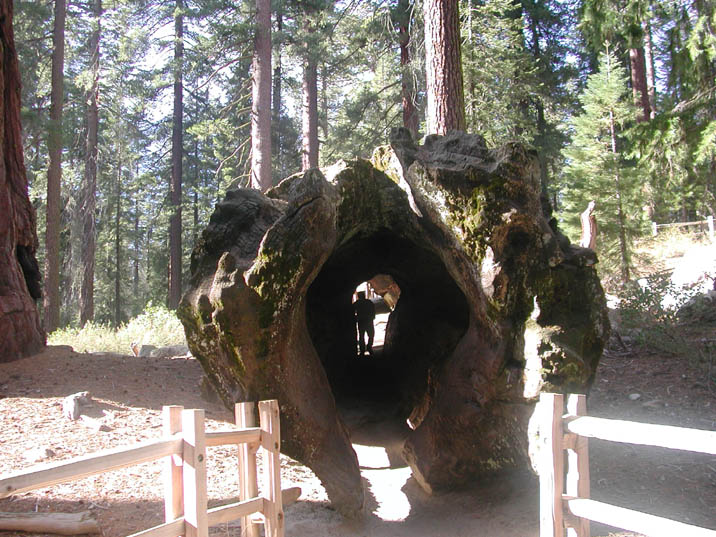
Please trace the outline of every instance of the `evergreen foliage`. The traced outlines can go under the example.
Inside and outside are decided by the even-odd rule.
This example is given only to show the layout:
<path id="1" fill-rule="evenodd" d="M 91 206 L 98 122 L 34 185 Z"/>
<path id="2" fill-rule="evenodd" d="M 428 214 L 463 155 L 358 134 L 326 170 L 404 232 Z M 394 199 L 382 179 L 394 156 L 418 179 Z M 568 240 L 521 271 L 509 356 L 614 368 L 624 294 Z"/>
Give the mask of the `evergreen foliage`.
<path id="1" fill-rule="evenodd" d="M 460 0 L 462 57 L 468 130 L 481 133 L 493 145 L 518 140 L 537 149 L 543 187 L 575 240 L 579 215 L 589 200 L 596 199 L 602 273 L 624 272 L 622 243 L 647 230 L 646 219 L 662 223 L 702 219 L 714 213 L 716 160 L 716 14 L 713 2 L 702 0 Z M 95 322 L 120 324 L 144 310 L 145 304 L 167 302 L 169 195 L 175 3 L 152 0 L 105 1 L 101 19 L 98 168 L 96 197 Z M 309 59 L 317 63 L 320 165 L 342 158 L 368 157 L 374 146 L 386 143 L 391 128 L 404 125 L 403 108 L 406 95 L 415 107 L 419 134 L 425 134 L 425 74 L 421 0 L 273 1 L 273 184 L 301 169 L 301 86 L 303 65 Z M 190 253 L 216 204 L 230 185 L 248 186 L 250 167 L 251 58 L 253 49 L 255 0 L 185 0 L 184 6 L 182 234 L 184 282 Z M 68 4 L 65 53 L 60 251 L 61 325 L 77 324 L 82 273 L 82 194 L 86 155 L 88 91 L 92 82 L 91 57 L 87 44 L 94 26 L 93 1 L 82 0 Z M 41 267 L 44 255 L 53 11 L 52 1 L 15 0 L 14 28 L 21 68 L 23 139 L 31 199 L 37 212 Z M 653 116 L 640 124 L 635 122 L 628 50 L 642 46 L 653 52 Z M 612 151 L 604 112 L 613 110 L 616 151 Z M 624 241 L 620 238 L 618 201 L 624 218 Z M 602 53 L 606 40 L 612 43 L 612 54 Z"/>
<path id="2" fill-rule="evenodd" d="M 630 240 L 638 231 L 641 220 L 638 185 L 638 170 L 626 157 L 628 149 L 624 133 L 625 127 L 635 119 L 635 111 L 628 94 L 626 69 L 619 64 L 615 55 L 607 49 L 599 57 L 599 70 L 588 78 L 587 86 L 579 98 L 583 111 L 572 119 L 572 143 L 564 152 L 566 161 L 562 197 L 567 216 L 565 222 L 577 237 L 580 229 L 579 216 L 591 200 L 596 201 L 599 232 L 597 243 L 597 250 L 604 267 L 619 267 L 623 278 L 628 280 Z"/>

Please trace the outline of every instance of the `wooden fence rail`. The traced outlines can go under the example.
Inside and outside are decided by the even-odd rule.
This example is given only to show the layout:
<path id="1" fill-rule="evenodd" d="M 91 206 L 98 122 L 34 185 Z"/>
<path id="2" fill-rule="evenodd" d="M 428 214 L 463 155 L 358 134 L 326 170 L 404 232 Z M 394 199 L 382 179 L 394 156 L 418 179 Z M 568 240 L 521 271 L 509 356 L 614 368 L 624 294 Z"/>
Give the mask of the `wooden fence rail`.
<path id="1" fill-rule="evenodd" d="M 540 484 L 540 537 L 564 537 L 566 531 L 567 537 L 590 537 L 589 521 L 600 522 L 611 526 L 641 533 L 650 537 L 716 537 L 715 531 L 628 509 L 589 499 L 590 495 L 588 448 L 587 438 L 596 438 L 611 441 L 654 446 L 716 455 L 716 432 L 590 417 L 586 416 L 586 397 L 582 395 L 568 395 L 566 416 L 563 394 L 542 393 L 540 399 L 539 429 L 541 447 L 538 457 Z M 564 450 L 567 450 L 567 467 L 565 472 Z"/>
<path id="2" fill-rule="evenodd" d="M 163 430 L 164 438 L 137 445 L 109 450 L 58 463 L 36 466 L 23 471 L 0 477 L 0 498 L 162 458 L 166 458 L 163 475 L 165 508 L 165 523 L 134 534 L 129 537 L 208 537 L 208 527 L 237 519 L 242 519 L 242 536 L 259 537 L 259 523 L 265 523 L 265 537 L 284 537 L 283 494 L 295 501 L 297 490 L 280 491 L 280 430 L 278 401 L 259 401 L 260 427 L 255 426 L 253 403 L 238 403 L 234 409 L 239 430 L 205 432 L 204 409 L 185 410 L 180 406 L 164 406 L 163 411 Z M 207 509 L 206 447 L 236 443 L 239 447 L 239 502 Z M 260 446 L 264 451 L 264 494 L 258 496 L 257 469 L 257 451 Z"/>
<path id="3" fill-rule="evenodd" d="M 651 222 L 652 230 L 652 235 L 657 236 L 659 229 L 664 228 L 676 228 L 693 226 L 698 225 L 702 225 L 706 224 L 708 230 L 708 234 L 711 240 L 715 239 L 714 238 L 714 220 L 713 216 L 709 216 L 704 220 L 697 221 L 691 222 L 680 222 L 674 223 L 658 224 L 655 222 Z"/>

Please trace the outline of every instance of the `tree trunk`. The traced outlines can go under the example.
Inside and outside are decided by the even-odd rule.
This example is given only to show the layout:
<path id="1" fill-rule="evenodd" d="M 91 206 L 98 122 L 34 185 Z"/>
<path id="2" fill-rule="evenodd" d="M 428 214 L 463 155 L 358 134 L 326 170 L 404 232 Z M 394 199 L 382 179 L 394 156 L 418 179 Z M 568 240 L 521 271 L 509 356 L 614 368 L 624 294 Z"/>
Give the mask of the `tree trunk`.
<path id="1" fill-rule="evenodd" d="M 135 315 L 140 313 L 138 304 L 140 303 L 139 286 L 139 274 L 140 252 L 139 227 L 140 214 L 139 201 L 139 196 L 135 196 L 134 203 L 134 248 L 133 271 L 133 294 L 135 302 Z"/>
<path id="2" fill-rule="evenodd" d="M 411 61 L 410 52 L 410 32 L 409 34 L 412 8 L 410 0 L 400 0 L 397 9 L 397 24 L 398 40 L 400 48 L 401 80 L 401 90 L 403 117 L 403 126 L 409 130 L 415 139 L 418 135 L 418 117 L 414 99 L 415 95 L 414 86 L 409 66 Z"/>
<path id="3" fill-rule="evenodd" d="M 170 219 L 169 240 L 170 244 L 168 305 L 170 309 L 176 309 L 181 298 L 182 280 L 182 169 L 183 145 L 183 83 L 182 79 L 183 69 L 183 0 L 176 0 L 175 21 L 174 85 L 174 99 L 172 137 L 172 167 L 170 191 L 170 201 L 172 208 L 172 213 Z"/>
<path id="4" fill-rule="evenodd" d="M 55 0 L 54 18 L 52 66 L 50 123 L 48 137 L 49 166 L 47 184 L 46 249 L 45 274 L 44 321 L 46 332 L 53 332 L 59 325 L 60 309 L 59 276 L 60 258 L 59 254 L 60 240 L 60 204 L 62 172 L 61 168 L 62 148 L 62 125 L 65 17 L 66 11 L 65 0 Z"/>
<path id="5" fill-rule="evenodd" d="M 114 304 L 115 308 L 114 315 L 114 326 L 117 327 L 121 324 L 121 208 L 122 176 L 122 140 L 119 140 L 118 165 L 116 184 L 115 223 L 115 282 L 115 297 Z"/>
<path id="6" fill-rule="evenodd" d="M 251 187 L 265 192 L 272 185 L 271 168 L 271 31 L 271 0 L 257 0 L 256 24 L 252 70 L 252 109 L 251 130 L 252 144 Z"/>
<path id="7" fill-rule="evenodd" d="M 623 209 L 621 194 L 620 176 L 617 161 L 618 155 L 616 145 L 616 135 L 614 115 L 611 109 L 609 113 L 610 126 L 611 148 L 614 160 L 615 167 L 614 172 L 615 192 L 617 201 L 620 251 L 621 261 L 621 278 L 624 283 L 628 282 L 630 278 L 630 272 L 627 241 L 626 236 L 626 218 Z"/>
<path id="8" fill-rule="evenodd" d="M 82 327 L 94 318 L 94 283 L 95 261 L 95 235 L 96 231 L 95 215 L 97 171 L 97 151 L 99 118 L 98 113 L 98 107 L 100 27 L 102 8 L 101 0 L 94 0 L 94 27 L 89 40 L 90 60 L 93 78 L 92 85 L 88 93 L 86 154 L 85 177 L 82 214 L 83 222 L 82 259 L 83 276 L 80 291 L 80 323 Z"/>
<path id="9" fill-rule="evenodd" d="M 650 20 L 642 22 L 644 33 L 644 55 L 646 74 L 646 82 L 650 111 L 650 119 L 654 118 L 656 114 L 656 92 L 655 67 L 653 53 L 653 43 L 651 23 Z"/>
<path id="10" fill-rule="evenodd" d="M 317 99 L 317 68 L 315 60 L 309 59 L 304 67 L 302 92 L 303 98 L 302 131 L 302 166 L 303 170 L 318 167 L 318 134 Z"/>
<path id="11" fill-rule="evenodd" d="M 465 130 L 464 99 L 460 43 L 458 0 L 424 0 L 426 74 L 428 134 L 445 134 L 451 130 Z"/>
<path id="12" fill-rule="evenodd" d="M 649 94 L 647 88 L 646 69 L 644 51 L 643 47 L 629 49 L 630 62 L 631 68 L 631 77 L 633 96 L 635 105 L 641 109 L 641 114 L 637 119 L 642 122 L 647 121 L 651 118 L 651 109 L 649 101 Z"/>
<path id="13" fill-rule="evenodd" d="M 27 178 L 24 164 L 20 117 L 21 99 L 20 89 L 21 85 L 12 25 L 13 0 L 0 0 L 0 93 L 3 97 L 0 118 L 0 228 L 0 362 L 14 360 L 39 351 L 45 344 L 45 336 L 34 300 L 42 296 L 41 276 L 35 255 L 38 244 L 35 213 L 29 200 Z"/>
<path id="14" fill-rule="evenodd" d="M 273 76 L 272 131 L 273 135 L 272 142 L 272 148 L 277 160 L 277 167 L 279 179 L 284 178 L 284 171 L 281 142 L 281 92 L 282 88 L 281 81 L 282 73 L 281 58 L 281 50 L 280 45 L 277 48 Z M 276 16 L 276 28 L 279 33 L 282 32 L 283 26 L 282 14 L 278 6 Z"/>
<path id="15" fill-rule="evenodd" d="M 320 125 L 323 135 L 323 141 L 325 142 L 328 138 L 329 134 L 328 107 L 328 71 L 324 61 L 321 67 L 321 102 Z M 319 145 L 321 142 L 319 138 Z"/>

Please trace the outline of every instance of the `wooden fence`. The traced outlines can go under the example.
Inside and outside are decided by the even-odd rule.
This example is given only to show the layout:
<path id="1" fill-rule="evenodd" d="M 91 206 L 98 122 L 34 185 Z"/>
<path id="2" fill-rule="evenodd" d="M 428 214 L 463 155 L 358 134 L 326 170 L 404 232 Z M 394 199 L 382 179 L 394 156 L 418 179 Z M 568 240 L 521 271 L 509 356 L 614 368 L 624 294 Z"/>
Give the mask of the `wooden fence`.
<path id="1" fill-rule="evenodd" d="M 104 451 L 62 462 L 34 467 L 21 472 L 0 477 L 0 498 L 166 457 L 164 472 L 165 523 L 134 534 L 130 537 L 208 537 L 208 527 L 242 518 L 242 536 L 259 537 L 258 522 L 265 522 L 265 537 L 282 537 L 284 533 L 283 504 L 280 482 L 280 430 L 278 401 L 259 401 L 260 427 L 255 427 L 253 403 L 240 403 L 235 406 L 236 423 L 240 429 L 215 432 L 205 432 L 204 410 L 185 410 L 180 406 L 164 406 L 163 411 L 163 438 L 137 445 Z M 239 447 L 239 502 L 207 509 L 206 447 L 236 443 Z M 258 495 L 257 470 L 257 451 L 260 446 L 264 449 L 264 489 L 262 497 Z"/>
<path id="2" fill-rule="evenodd" d="M 716 455 L 716 432 L 592 417 L 586 416 L 586 397 L 582 395 L 569 395 L 567 402 L 567 415 L 564 414 L 564 398 L 562 394 L 543 393 L 540 398 L 541 412 L 539 427 L 541 444 L 538 464 L 540 481 L 540 537 L 564 537 L 566 529 L 568 537 L 590 537 L 589 521 L 600 522 L 611 526 L 641 533 L 650 537 L 716 537 L 715 531 L 627 509 L 590 499 L 588 444 L 587 437 L 611 441 L 684 450 Z M 567 465 L 565 477 L 565 449 L 567 453 Z"/>
<path id="3" fill-rule="evenodd" d="M 658 234 L 658 230 L 662 228 L 687 227 L 696 225 L 700 226 L 705 224 L 708 230 L 708 234 L 711 240 L 715 239 L 714 238 L 714 220 L 713 216 L 708 216 L 705 220 L 690 222 L 669 223 L 665 224 L 658 224 L 655 222 L 651 222 L 652 230 L 652 235 L 655 236 Z"/>

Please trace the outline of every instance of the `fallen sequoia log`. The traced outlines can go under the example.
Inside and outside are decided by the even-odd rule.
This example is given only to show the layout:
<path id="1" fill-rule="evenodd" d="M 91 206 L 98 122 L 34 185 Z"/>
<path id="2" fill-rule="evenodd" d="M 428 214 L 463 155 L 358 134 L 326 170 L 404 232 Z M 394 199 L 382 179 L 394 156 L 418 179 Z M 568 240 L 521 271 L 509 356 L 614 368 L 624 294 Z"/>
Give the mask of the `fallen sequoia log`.
<path id="1" fill-rule="evenodd" d="M 100 529 L 94 516 L 89 510 L 76 513 L 0 513 L 0 530 L 6 530 L 67 535 L 93 534 L 100 533 Z"/>
<path id="2" fill-rule="evenodd" d="M 250 189 L 229 189 L 192 254 L 190 287 L 179 308 L 190 348 L 225 403 L 272 398 L 280 400 L 283 451 L 315 470 L 335 507 L 349 517 L 361 511 L 363 500 L 358 461 L 335 401 L 355 401 L 378 389 L 392 396 L 397 416 L 412 427 L 401 453 L 426 491 L 448 488 L 485 473 L 528 464 L 528 422 L 540 391 L 584 392 L 590 385 L 609 330 L 603 291 L 593 266 L 597 259 L 592 251 L 574 246 L 559 232 L 541 188 L 536 156 L 518 144 L 489 150 L 480 136 L 460 133 L 427 137 L 423 146 L 416 146 L 403 128 L 391 136 L 391 147 L 377 149 L 371 161 L 341 162 L 322 171 L 314 169 L 289 177 L 265 194 Z M 400 297 L 389 317 L 385 343 L 373 370 L 357 359 L 351 296 L 357 284 L 382 274 L 390 276 L 400 288 Z"/>

